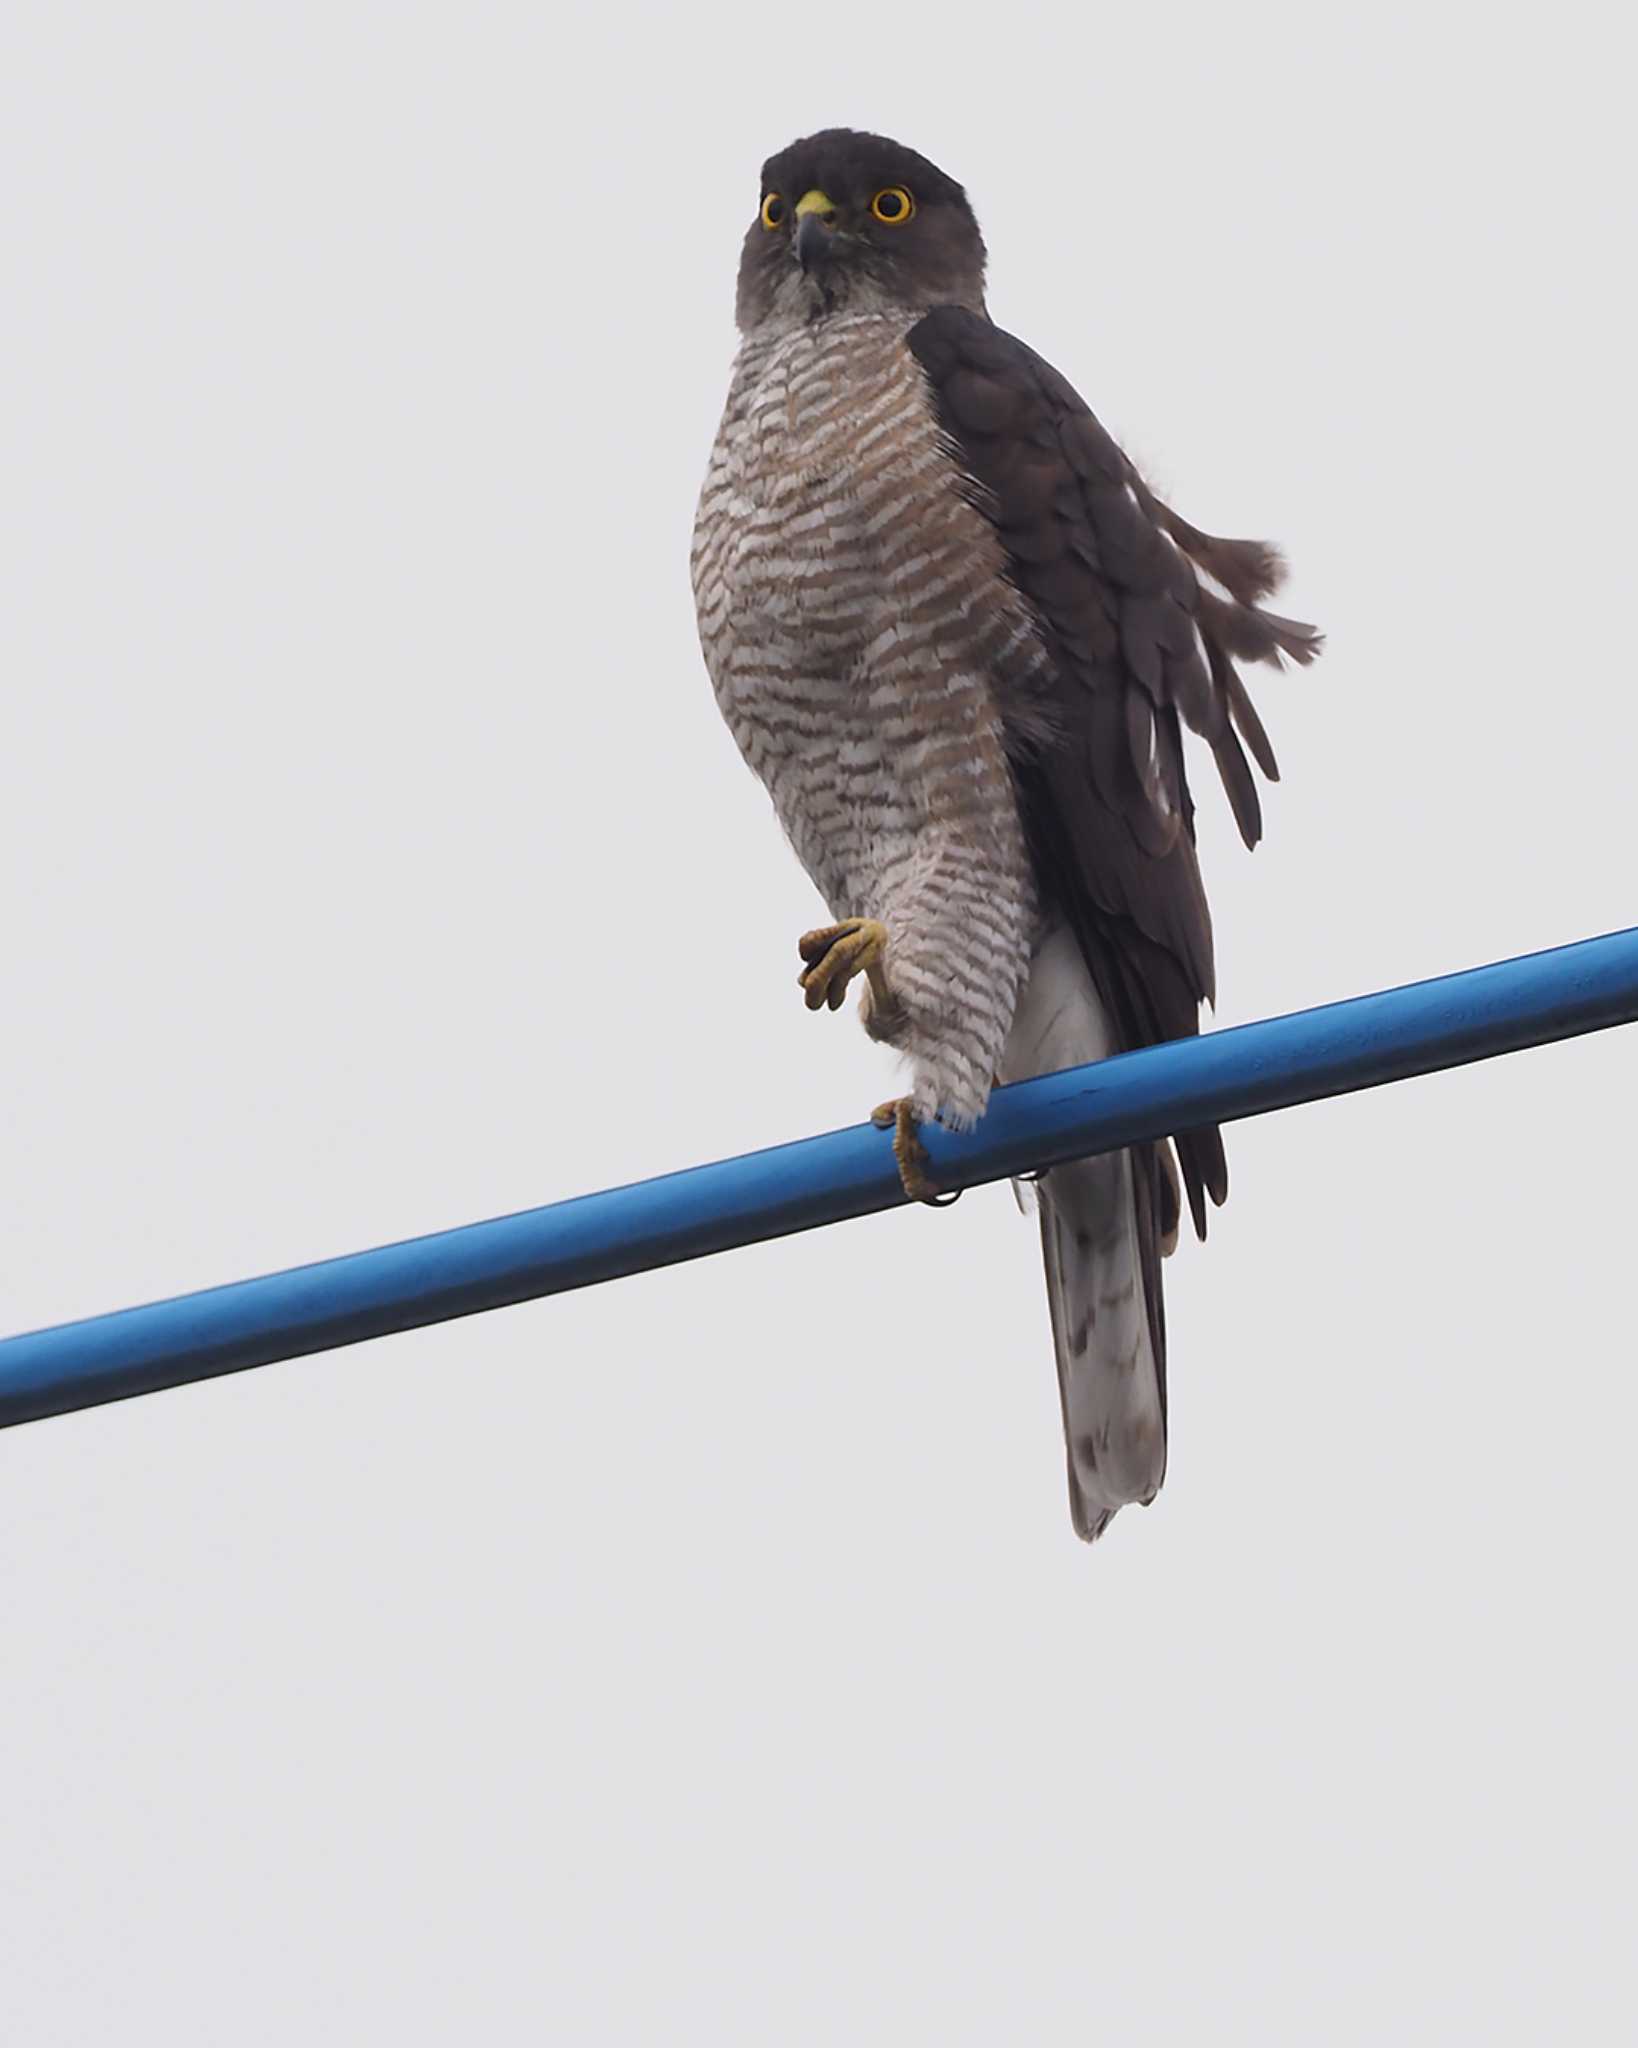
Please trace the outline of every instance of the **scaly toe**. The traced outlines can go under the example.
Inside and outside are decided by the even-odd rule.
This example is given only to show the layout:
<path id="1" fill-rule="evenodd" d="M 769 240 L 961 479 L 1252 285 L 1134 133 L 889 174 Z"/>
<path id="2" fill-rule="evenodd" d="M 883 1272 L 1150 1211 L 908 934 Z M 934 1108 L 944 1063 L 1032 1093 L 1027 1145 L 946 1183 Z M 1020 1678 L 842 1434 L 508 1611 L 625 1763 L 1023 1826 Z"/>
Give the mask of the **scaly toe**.
<path id="1" fill-rule="evenodd" d="M 798 943 L 799 954 L 807 964 L 798 979 L 810 1011 L 828 1005 L 831 1010 L 839 1010 L 853 976 L 878 964 L 886 943 L 886 929 L 875 919 L 851 919 L 804 934 Z"/>
<path id="2" fill-rule="evenodd" d="M 912 1102 L 908 1097 L 884 1102 L 871 1112 L 871 1121 L 879 1128 L 893 1128 L 893 1149 L 904 1191 L 913 1200 L 932 1206 L 948 1206 L 958 1198 L 960 1190 L 943 1192 L 931 1176 L 929 1156 L 919 1137 Z"/>

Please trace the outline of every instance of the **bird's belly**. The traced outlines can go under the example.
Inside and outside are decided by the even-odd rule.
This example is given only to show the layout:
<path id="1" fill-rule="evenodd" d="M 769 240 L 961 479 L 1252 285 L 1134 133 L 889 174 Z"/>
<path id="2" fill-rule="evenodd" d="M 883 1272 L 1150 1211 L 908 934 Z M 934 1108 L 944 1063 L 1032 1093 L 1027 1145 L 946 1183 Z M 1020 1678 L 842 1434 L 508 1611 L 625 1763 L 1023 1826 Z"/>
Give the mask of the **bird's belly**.
<path id="1" fill-rule="evenodd" d="M 782 556 L 783 575 L 771 583 L 752 575 L 742 591 L 748 629 L 739 636 L 719 694 L 722 710 L 749 764 L 765 784 L 795 849 L 840 916 L 876 905 L 913 860 L 919 839 L 951 808 L 948 769 L 957 768 L 963 803 L 975 796 L 969 735 L 940 732 L 946 678 L 923 659 L 879 591 L 854 581 L 804 533 Z"/>
<path id="2" fill-rule="evenodd" d="M 1027 635 L 989 528 L 967 499 L 936 424 L 921 371 L 900 337 L 864 320 L 825 335 L 796 334 L 740 366 L 707 479 L 695 536 L 695 586 L 704 648 L 721 709 L 749 763 L 766 785 L 797 852 L 834 906 L 855 913 L 950 831 L 972 841 L 1014 836 L 1015 800 L 1004 753 L 994 679 Z"/>

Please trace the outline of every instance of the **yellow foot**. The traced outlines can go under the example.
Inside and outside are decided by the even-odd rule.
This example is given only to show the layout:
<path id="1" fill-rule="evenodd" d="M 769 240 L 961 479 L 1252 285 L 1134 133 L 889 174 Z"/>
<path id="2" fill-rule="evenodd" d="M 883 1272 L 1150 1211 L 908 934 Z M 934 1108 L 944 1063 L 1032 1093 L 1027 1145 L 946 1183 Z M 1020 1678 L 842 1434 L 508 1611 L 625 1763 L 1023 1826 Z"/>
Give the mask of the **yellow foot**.
<path id="1" fill-rule="evenodd" d="M 888 936 L 885 927 L 876 920 L 854 918 L 806 933 L 799 941 L 799 953 L 806 964 L 798 979 L 810 1011 L 828 1004 L 833 1012 L 841 1007 L 850 980 L 861 971 L 868 974 L 879 998 L 886 992 L 882 969 Z"/>
<path id="2" fill-rule="evenodd" d="M 910 1098 L 886 1101 L 871 1112 L 871 1122 L 880 1128 L 893 1128 L 893 1150 L 905 1191 L 911 1199 L 935 1206 L 946 1206 L 958 1198 L 959 1190 L 943 1193 L 931 1177 L 929 1157 L 917 1133 L 917 1125 Z"/>

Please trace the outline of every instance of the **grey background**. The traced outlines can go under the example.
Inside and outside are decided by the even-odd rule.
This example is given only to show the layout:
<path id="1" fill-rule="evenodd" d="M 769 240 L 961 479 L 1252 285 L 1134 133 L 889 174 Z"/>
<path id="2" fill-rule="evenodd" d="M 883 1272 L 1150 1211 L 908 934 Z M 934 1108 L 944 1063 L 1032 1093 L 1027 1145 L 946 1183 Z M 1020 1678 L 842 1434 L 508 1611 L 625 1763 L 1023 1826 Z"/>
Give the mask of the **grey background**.
<path id="1" fill-rule="evenodd" d="M 993 311 L 1062 367 L 1188 517 L 1288 546 L 1291 609 L 1331 632 L 1321 668 L 1257 685 L 1286 773 L 1254 860 L 1197 770 L 1229 1022 L 1631 922 L 1633 377 L 1626 69 L 1597 9 L 1406 8 L 598 10 L 327 5 L 9 9 L 0 78 L 6 274 L 0 796 L 6 898 L 0 1327 L 23 1328 L 511 1209 L 857 1119 L 893 1076 L 853 1023 L 801 1010 L 793 943 L 816 903 L 717 719 L 695 645 L 685 545 L 730 358 L 732 269 L 765 152 L 834 120 L 896 131 L 967 181 L 993 244 Z M 1070 1537 L 1037 1244 L 1004 1190 L 22 1431 L 0 1439 L 0 1929 L 6 2038 L 18 2042 L 1624 2038 L 1632 1987 L 1631 1037 L 1615 1034 L 1235 1130 L 1232 1204 L 1170 1267 L 1174 1433 L 1169 1487 L 1090 1555 Z"/>

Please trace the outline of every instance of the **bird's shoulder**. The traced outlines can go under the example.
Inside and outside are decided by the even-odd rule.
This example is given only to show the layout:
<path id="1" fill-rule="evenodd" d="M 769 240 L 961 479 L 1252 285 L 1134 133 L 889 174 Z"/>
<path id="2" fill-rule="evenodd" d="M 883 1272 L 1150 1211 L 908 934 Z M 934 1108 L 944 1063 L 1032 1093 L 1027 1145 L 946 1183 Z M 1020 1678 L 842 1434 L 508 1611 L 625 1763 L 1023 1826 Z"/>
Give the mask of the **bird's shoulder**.
<path id="1" fill-rule="evenodd" d="M 970 476 L 982 487 L 1023 588 L 1068 642 L 1067 653 L 1112 655 L 1120 602 L 1136 591 L 1191 608 L 1194 579 L 1176 547 L 1171 544 L 1130 460 L 1065 375 L 1025 342 L 968 307 L 940 306 L 924 314 L 906 340 L 928 381 L 940 421 Z"/>
<path id="2" fill-rule="evenodd" d="M 1021 411 L 1032 403 L 1043 412 L 1068 417 L 1090 416 L 1090 409 L 1067 378 L 1033 348 L 983 313 L 966 306 L 938 305 L 923 312 L 911 326 L 905 338 L 942 400 L 949 405 L 963 426 L 976 433 L 993 433 L 1004 423 L 1017 422 Z"/>

